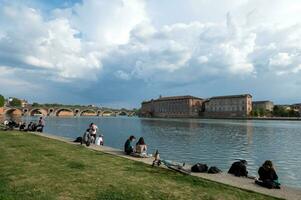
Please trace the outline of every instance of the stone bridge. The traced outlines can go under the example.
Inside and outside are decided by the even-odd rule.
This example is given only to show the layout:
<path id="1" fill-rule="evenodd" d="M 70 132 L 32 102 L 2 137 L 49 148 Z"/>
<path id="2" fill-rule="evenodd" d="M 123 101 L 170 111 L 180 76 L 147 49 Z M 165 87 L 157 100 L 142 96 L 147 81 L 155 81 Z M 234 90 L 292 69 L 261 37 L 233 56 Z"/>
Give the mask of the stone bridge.
<path id="1" fill-rule="evenodd" d="M 107 109 L 95 107 L 33 107 L 30 106 L 26 107 L 4 107 L 3 112 L 4 115 L 25 116 L 132 116 L 137 115 L 135 111 L 120 109 L 121 110 L 115 109 Z"/>

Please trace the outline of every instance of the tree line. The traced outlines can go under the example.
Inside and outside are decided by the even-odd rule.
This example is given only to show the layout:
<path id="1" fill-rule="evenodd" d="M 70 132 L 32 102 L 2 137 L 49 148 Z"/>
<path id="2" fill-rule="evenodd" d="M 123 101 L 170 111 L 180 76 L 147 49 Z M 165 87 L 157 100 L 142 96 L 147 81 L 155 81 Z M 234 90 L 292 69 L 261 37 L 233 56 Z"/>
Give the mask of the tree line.
<path id="1" fill-rule="evenodd" d="M 251 116 L 256 117 L 300 117 L 300 113 L 291 108 L 291 107 L 288 109 L 282 106 L 279 106 L 275 105 L 272 111 L 266 110 L 262 108 L 257 109 L 253 109 L 251 113 Z"/>

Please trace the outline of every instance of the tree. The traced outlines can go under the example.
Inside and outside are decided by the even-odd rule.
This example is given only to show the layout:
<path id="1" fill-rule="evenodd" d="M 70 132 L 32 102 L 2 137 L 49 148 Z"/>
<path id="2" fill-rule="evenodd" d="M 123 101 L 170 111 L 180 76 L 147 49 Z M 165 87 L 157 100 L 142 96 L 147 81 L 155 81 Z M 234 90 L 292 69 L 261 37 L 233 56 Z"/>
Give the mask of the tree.
<path id="1" fill-rule="evenodd" d="M 22 103 L 20 99 L 15 98 L 14 97 L 10 103 L 10 105 L 16 107 L 20 107 Z"/>
<path id="2" fill-rule="evenodd" d="M 40 105 L 38 103 L 34 102 L 33 101 L 32 107 L 38 107 Z"/>
<path id="3" fill-rule="evenodd" d="M 261 108 L 259 110 L 259 116 L 265 116 L 266 114 L 266 113 L 265 109 Z"/>
<path id="4" fill-rule="evenodd" d="M 3 97 L 0 93 L 0 107 L 3 107 L 5 104 L 5 100 L 4 95 Z"/>
<path id="5" fill-rule="evenodd" d="M 258 117 L 258 111 L 259 110 L 255 109 L 251 111 L 251 116 L 256 117 Z"/>

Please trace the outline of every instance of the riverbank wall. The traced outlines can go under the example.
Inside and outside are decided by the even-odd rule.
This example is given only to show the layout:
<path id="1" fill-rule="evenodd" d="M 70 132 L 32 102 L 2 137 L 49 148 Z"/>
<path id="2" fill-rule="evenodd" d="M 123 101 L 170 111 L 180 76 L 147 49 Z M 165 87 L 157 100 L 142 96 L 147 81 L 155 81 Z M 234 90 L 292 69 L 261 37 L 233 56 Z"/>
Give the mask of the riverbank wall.
<path id="1" fill-rule="evenodd" d="M 275 197 L 280 198 L 291 200 L 301 200 L 301 189 L 293 188 L 284 186 L 279 190 L 271 190 L 264 188 L 260 187 L 254 183 L 253 179 L 235 177 L 226 173 L 215 174 L 199 173 L 191 173 L 191 175 L 204 179 L 220 183 L 242 189 L 263 194 Z M 126 155 L 120 150 L 106 146 L 100 146 L 92 145 L 86 148 L 93 150 L 100 151 L 109 154 L 113 156 L 116 156 L 144 163 L 150 165 L 152 164 L 153 158 L 138 158 Z M 70 139 L 49 134 L 43 133 L 30 133 L 35 134 L 44 137 L 57 140 L 73 145 L 80 145 L 80 144 L 72 142 Z M 191 165 L 186 165 L 186 169 L 190 169 Z"/>

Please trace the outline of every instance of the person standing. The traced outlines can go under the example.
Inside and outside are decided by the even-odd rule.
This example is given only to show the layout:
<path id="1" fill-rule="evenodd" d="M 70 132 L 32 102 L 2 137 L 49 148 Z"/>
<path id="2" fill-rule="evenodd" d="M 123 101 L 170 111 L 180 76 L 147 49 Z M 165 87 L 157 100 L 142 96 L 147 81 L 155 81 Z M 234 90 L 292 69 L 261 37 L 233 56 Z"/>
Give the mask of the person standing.
<path id="1" fill-rule="evenodd" d="M 98 128 L 97 125 L 96 125 L 93 123 L 91 123 L 90 126 L 90 132 L 91 136 L 93 136 L 94 137 L 93 142 L 94 144 L 96 142 L 97 132 Z"/>

